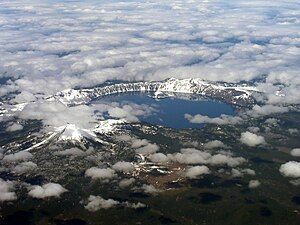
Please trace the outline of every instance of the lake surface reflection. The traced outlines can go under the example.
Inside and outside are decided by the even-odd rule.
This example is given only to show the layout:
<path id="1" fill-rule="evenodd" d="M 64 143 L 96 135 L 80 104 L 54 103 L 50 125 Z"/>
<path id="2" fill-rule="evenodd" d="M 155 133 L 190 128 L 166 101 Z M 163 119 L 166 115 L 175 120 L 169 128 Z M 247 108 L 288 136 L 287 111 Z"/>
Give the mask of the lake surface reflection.
<path id="1" fill-rule="evenodd" d="M 198 114 L 205 115 L 209 117 L 218 117 L 222 114 L 231 115 L 235 114 L 234 108 L 230 105 L 226 103 L 219 101 L 208 99 L 201 99 L 198 97 L 185 95 L 183 96 L 169 97 L 161 99 L 155 99 L 150 96 L 149 93 L 133 93 L 127 94 L 123 94 L 106 96 L 96 101 L 100 103 L 105 102 L 132 103 L 139 104 L 143 104 L 155 107 L 156 111 L 150 115 L 144 116 L 139 117 L 140 121 L 149 123 L 151 124 L 160 125 L 173 128 L 199 128 L 203 127 L 203 124 L 194 124 L 185 119 L 183 115 L 187 113 L 193 115 Z"/>

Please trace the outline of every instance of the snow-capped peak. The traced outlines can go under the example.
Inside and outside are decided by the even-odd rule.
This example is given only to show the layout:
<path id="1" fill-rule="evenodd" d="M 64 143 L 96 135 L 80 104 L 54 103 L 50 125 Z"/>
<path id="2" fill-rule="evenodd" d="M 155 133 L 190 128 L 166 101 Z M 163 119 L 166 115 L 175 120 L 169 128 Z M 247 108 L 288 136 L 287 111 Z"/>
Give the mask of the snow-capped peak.
<path id="1" fill-rule="evenodd" d="M 68 140 L 81 141 L 85 138 L 93 139 L 97 136 L 90 131 L 86 129 L 82 129 L 73 124 L 68 124 L 68 125 L 55 128 L 56 133 L 60 133 L 59 140 Z"/>
<path id="2" fill-rule="evenodd" d="M 55 128 L 55 132 L 60 134 L 58 140 L 67 141 L 75 141 L 82 142 L 86 139 L 87 139 L 102 143 L 103 141 L 97 137 L 97 133 L 100 134 L 105 134 L 114 132 L 118 129 L 119 125 L 124 124 L 124 121 L 120 120 L 109 119 L 107 120 L 99 121 L 99 125 L 98 123 L 95 128 L 90 129 L 86 129 L 80 128 L 74 124 L 67 124 L 66 126 L 62 126 Z"/>

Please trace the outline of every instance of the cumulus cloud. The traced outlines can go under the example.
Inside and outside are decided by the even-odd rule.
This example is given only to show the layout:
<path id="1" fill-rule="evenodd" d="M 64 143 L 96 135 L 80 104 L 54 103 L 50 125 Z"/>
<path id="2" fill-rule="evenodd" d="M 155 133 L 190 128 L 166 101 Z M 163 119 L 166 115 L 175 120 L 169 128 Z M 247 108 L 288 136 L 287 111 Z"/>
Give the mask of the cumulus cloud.
<path id="1" fill-rule="evenodd" d="M 265 120 L 265 123 L 273 126 L 277 126 L 279 121 L 278 119 L 273 118 L 269 118 Z"/>
<path id="2" fill-rule="evenodd" d="M 194 148 L 183 148 L 180 153 L 168 154 L 167 155 L 168 159 L 172 161 L 184 164 L 209 164 L 213 166 L 224 166 L 235 167 L 242 164 L 246 162 L 246 161 L 247 160 L 242 157 L 235 157 L 229 152 L 221 151 L 217 154 L 213 155 L 207 152 L 198 150 Z"/>
<path id="3" fill-rule="evenodd" d="M 207 116 L 205 116 L 198 114 L 193 116 L 189 114 L 185 114 L 184 117 L 191 123 L 197 123 L 202 124 L 200 123 L 216 124 L 221 125 L 232 124 L 236 124 L 242 122 L 242 118 L 241 118 L 237 116 L 230 116 L 222 114 L 220 117 L 211 118 Z"/>
<path id="4" fill-rule="evenodd" d="M 119 206 L 121 206 L 135 209 L 142 208 L 146 207 L 146 205 L 142 203 L 138 202 L 139 203 L 132 203 L 127 201 L 123 202 L 121 202 L 111 199 L 105 199 L 100 196 L 98 196 L 90 195 L 88 199 L 88 204 L 85 206 L 84 206 L 88 211 L 93 212 L 97 211 L 101 209 L 107 209 Z"/>
<path id="5" fill-rule="evenodd" d="M 148 155 L 156 153 L 159 149 L 159 147 L 158 145 L 154 143 L 150 143 L 148 140 L 144 139 L 140 139 L 133 137 L 128 136 L 130 135 L 123 135 L 118 137 L 117 136 L 117 140 L 122 141 L 131 142 L 131 147 L 134 148 L 136 153 L 139 154 L 144 155 Z"/>
<path id="6" fill-rule="evenodd" d="M 248 168 L 244 169 L 236 168 L 232 168 L 231 173 L 233 178 L 234 177 L 243 177 L 245 175 L 249 175 L 253 176 L 257 174 L 256 173 L 254 170 Z"/>
<path id="7" fill-rule="evenodd" d="M 151 114 L 154 110 L 155 112 L 154 108 L 148 105 L 144 104 L 138 105 L 140 104 L 129 103 L 123 104 L 118 103 L 114 103 L 112 104 L 111 104 L 107 111 L 109 115 L 110 116 L 114 118 L 123 119 L 128 122 L 139 122 L 139 117 L 143 116 L 147 116 Z"/>
<path id="8" fill-rule="evenodd" d="M 135 181 L 135 179 L 133 178 L 130 178 L 126 179 L 122 179 L 119 183 L 119 187 L 122 188 L 126 188 L 132 185 Z"/>
<path id="9" fill-rule="evenodd" d="M 128 173 L 132 172 L 135 168 L 133 164 L 129 162 L 122 161 L 120 161 L 116 163 L 111 167 L 116 171 L 123 172 L 125 173 Z"/>
<path id="10" fill-rule="evenodd" d="M 12 201 L 17 199 L 16 193 L 14 191 L 14 185 L 12 181 L 6 181 L 0 178 L 0 202 L 8 201 Z"/>
<path id="11" fill-rule="evenodd" d="M 145 139 L 132 139 L 132 146 L 133 148 L 137 148 L 148 145 L 149 143 L 149 141 Z"/>
<path id="12" fill-rule="evenodd" d="M 2 162 L 10 163 L 15 162 L 26 161 L 32 158 L 33 156 L 30 152 L 22 151 L 19 152 L 7 155 L 4 156 L 2 160 L 4 161 Z"/>
<path id="13" fill-rule="evenodd" d="M 199 177 L 201 175 L 205 174 L 209 174 L 210 172 L 209 168 L 206 166 L 196 166 L 188 168 L 185 174 L 185 176 L 191 179 L 195 179 Z"/>
<path id="14" fill-rule="evenodd" d="M 85 105 L 81 105 L 72 107 L 68 107 L 61 103 L 56 101 L 52 102 L 42 101 L 27 104 L 21 112 L 20 111 L 18 117 L 22 119 L 37 120 L 42 120 L 45 126 L 55 127 L 64 126 L 68 124 L 74 124 L 81 128 L 89 128 L 94 127 L 97 121 L 94 117 L 94 112 L 92 108 Z"/>
<path id="15" fill-rule="evenodd" d="M 221 148 L 228 148 L 228 146 L 227 146 L 222 142 L 218 140 L 212 140 L 214 141 L 210 141 L 204 144 L 204 148 L 208 149 Z"/>
<path id="16" fill-rule="evenodd" d="M 159 150 L 159 146 L 156 144 L 154 144 L 150 143 L 142 147 L 135 149 L 135 152 L 139 154 L 146 155 L 152 154 L 158 151 Z"/>
<path id="17" fill-rule="evenodd" d="M 152 185 L 143 184 L 141 188 L 145 193 L 150 194 L 156 194 L 160 192 L 162 190 L 160 190 L 156 188 Z"/>
<path id="18" fill-rule="evenodd" d="M 264 137 L 262 136 L 257 135 L 253 133 L 247 131 L 241 134 L 241 136 L 240 141 L 245 144 L 251 147 L 256 147 L 254 146 L 262 145 L 266 143 Z"/>
<path id="19" fill-rule="evenodd" d="M 246 174 L 254 176 L 255 174 L 256 176 L 256 172 L 254 170 L 247 168 L 245 169 L 243 169 L 242 172 Z"/>
<path id="20" fill-rule="evenodd" d="M 6 131 L 11 132 L 18 131 L 23 129 L 23 126 L 21 124 L 17 123 L 13 123 L 9 125 L 6 129 Z"/>
<path id="21" fill-rule="evenodd" d="M 252 133 L 258 133 L 260 130 L 260 128 L 258 127 L 249 127 L 246 129 Z"/>
<path id="22" fill-rule="evenodd" d="M 291 180 L 290 183 L 295 186 L 300 186 L 300 179 L 294 179 L 296 180 Z"/>
<path id="23" fill-rule="evenodd" d="M 294 128 L 289 128 L 288 131 L 291 135 L 297 134 L 299 132 L 298 129 Z"/>
<path id="24" fill-rule="evenodd" d="M 135 203 L 131 203 L 126 201 L 127 202 L 122 203 L 122 205 L 124 205 L 126 207 L 135 209 L 144 208 L 146 207 L 146 205 L 140 202 Z"/>
<path id="25" fill-rule="evenodd" d="M 207 162 L 207 161 L 211 156 L 211 154 L 203 151 L 198 150 L 194 148 L 185 148 L 180 150 L 182 151 L 179 153 L 172 154 L 168 154 L 168 157 L 173 161 L 178 162 L 184 164 L 203 164 Z"/>
<path id="26" fill-rule="evenodd" d="M 230 167 L 235 167 L 242 164 L 246 162 L 246 161 L 247 160 L 242 157 L 233 157 L 229 155 L 217 154 L 215 155 L 214 155 L 209 159 L 209 163 L 212 165 L 226 165 Z"/>
<path id="27" fill-rule="evenodd" d="M 296 157 L 300 157 L 300 148 L 294 148 L 296 149 L 292 149 L 290 153 L 291 155 Z"/>
<path id="28" fill-rule="evenodd" d="M 249 183 L 248 187 L 251 189 L 257 188 L 257 187 L 261 185 L 261 183 L 257 180 L 250 180 Z"/>
<path id="29" fill-rule="evenodd" d="M 12 171 L 15 173 L 20 174 L 26 173 L 32 171 L 37 168 L 37 164 L 36 164 L 32 162 L 23 162 L 14 167 Z"/>
<path id="30" fill-rule="evenodd" d="M 58 183 L 48 183 L 41 186 L 37 185 L 30 187 L 31 190 L 28 193 L 29 196 L 40 199 L 52 197 L 60 197 L 60 195 L 68 191 Z"/>
<path id="31" fill-rule="evenodd" d="M 279 170 L 281 174 L 288 177 L 299 178 L 300 176 L 300 162 L 292 161 L 290 161 L 286 163 L 281 165 Z"/>
<path id="32" fill-rule="evenodd" d="M 284 113 L 289 111 L 289 107 L 280 106 L 272 105 L 262 105 L 264 106 L 255 105 L 251 110 L 247 111 L 247 114 L 253 117 L 257 117 L 264 116 L 272 114 Z"/>
<path id="33" fill-rule="evenodd" d="M 157 163 L 165 163 L 169 161 L 169 159 L 165 154 L 161 153 L 157 153 L 153 154 L 148 156 L 148 157 L 152 162 Z"/>
<path id="34" fill-rule="evenodd" d="M 114 207 L 116 207 L 119 203 L 119 202 L 112 199 L 103 199 L 102 197 L 98 196 L 90 195 L 88 199 L 89 202 L 88 203 L 85 207 L 88 211 L 94 212 L 99 210 L 100 209 L 108 209 Z"/>
<path id="35" fill-rule="evenodd" d="M 108 180 L 115 178 L 117 175 L 115 174 L 115 170 L 111 169 L 112 168 L 107 168 L 103 169 L 101 168 L 94 167 L 87 169 L 85 173 L 85 176 L 90 177 L 93 179 Z"/>

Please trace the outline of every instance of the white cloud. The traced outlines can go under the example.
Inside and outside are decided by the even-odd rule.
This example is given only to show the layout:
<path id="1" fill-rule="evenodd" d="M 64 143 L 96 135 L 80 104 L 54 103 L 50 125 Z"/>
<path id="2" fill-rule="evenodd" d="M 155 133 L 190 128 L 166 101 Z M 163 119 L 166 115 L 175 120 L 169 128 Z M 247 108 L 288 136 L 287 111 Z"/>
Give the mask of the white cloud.
<path id="1" fill-rule="evenodd" d="M 145 139 L 132 139 L 132 146 L 133 148 L 137 148 L 148 145 L 149 143 L 149 141 Z"/>
<path id="2" fill-rule="evenodd" d="M 26 161 L 32 158 L 33 156 L 30 152 L 22 151 L 19 152 L 7 155 L 4 156 L 2 160 L 4 161 L 2 162 L 10 163 L 15 162 Z"/>
<path id="3" fill-rule="evenodd" d="M 16 193 L 14 191 L 14 186 L 13 182 L 9 181 L 6 181 L 0 178 L 0 202 L 9 201 L 13 201 L 17 199 Z"/>
<path id="4" fill-rule="evenodd" d="M 27 172 L 31 172 L 33 170 L 37 168 L 37 164 L 36 164 L 32 162 L 23 162 L 14 167 L 12 171 L 15 173 L 20 174 L 22 174 Z"/>
<path id="5" fill-rule="evenodd" d="M 181 153 L 170 154 L 166 155 L 173 161 L 178 162 L 184 164 L 203 164 L 207 162 L 207 161 L 211 156 L 211 154 L 203 151 L 200 151 L 194 148 L 183 148 L 185 149 L 181 149 Z"/>
<path id="6" fill-rule="evenodd" d="M 272 105 L 262 105 L 264 106 L 255 105 L 252 109 L 246 112 L 249 115 L 253 117 L 257 117 L 269 115 L 273 114 L 284 113 L 289 111 L 289 107 L 280 106 Z"/>
<path id="7" fill-rule="evenodd" d="M 144 155 L 148 155 L 156 153 L 159 149 L 159 147 L 158 145 L 154 143 L 150 143 L 148 140 L 144 139 L 140 139 L 126 135 L 122 135 L 122 136 L 117 137 L 117 140 L 129 142 L 131 142 L 131 147 L 134 148 L 136 153 L 139 154 Z"/>
<path id="8" fill-rule="evenodd" d="M 61 103 L 57 102 L 37 101 L 39 102 L 31 103 L 27 104 L 24 109 L 20 112 L 18 116 L 22 119 L 41 120 L 43 121 L 44 125 L 52 127 L 58 127 L 63 126 L 69 124 L 74 124 L 81 128 L 89 128 L 94 127 L 97 121 L 94 117 L 94 113 L 92 108 L 88 106 L 83 105 L 72 107 L 68 107 Z"/>
<path id="9" fill-rule="evenodd" d="M 31 190 L 28 193 L 29 196 L 40 199 L 52 197 L 60 197 L 60 195 L 68 191 L 67 190 L 59 184 L 55 183 L 48 183 L 41 186 L 37 185 L 30 187 Z"/>
<path id="10" fill-rule="evenodd" d="M 135 209 L 144 208 L 146 207 L 146 205 L 140 202 L 136 203 L 125 202 L 121 204 L 124 205 L 126 207 Z"/>
<path id="11" fill-rule="evenodd" d="M 210 141 L 204 144 L 204 148 L 208 149 L 221 148 L 228 148 L 228 146 L 227 146 L 222 142 L 218 140 L 212 140 L 214 141 Z"/>
<path id="12" fill-rule="evenodd" d="M 294 148 L 296 149 L 292 149 L 290 153 L 291 155 L 296 157 L 300 157 L 300 148 Z"/>
<path id="13" fill-rule="evenodd" d="M 248 187 L 251 189 L 257 188 L 257 187 L 261 185 L 261 183 L 257 180 L 250 180 Z"/>
<path id="14" fill-rule="evenodd" d="M 234 177 L 243 177 L 245 175 L 249 175 L 253 176 L 257 174 L 256 173 L 254 170 L 248 168 L 244 169 L 236 168 L 232 168 L 231 173 L 233 178 Z"/>
<path id="15" fill-rule="evenodd" d="M 185 176 L 191 179 L 195 179 L 199 177 L 201 175 L 205 174 L 209 174 L 210 172 L 209 168 L 206 166 L 196 166 L 188 168 L 185 174 Z"/>
<path id="16" fill-rule="evenodd" d="M 119 187 L 122 188 L 126 188 L 133 184 L 135 181 L 135 179 L 133 178 L 130 178 L 126 179 L 122 179 L 119 183 Z"/>
<path id="17" fill-rule="evenodd" d="M 106 199 L 108 200 L 101 198 L 103 197 L 98 196 L 90 195 L 88 199 L 89 202 L 88 203 L 85 207 L 88 211 L 94 212 L 99 210 L 100 209 L 106 209 L 110 208 L 115 207 L 119 204 L 119 202 L 112 199 Z"/>
<path id="18" fill-rule="evenodd" d="M 289 130 L 288 128 L 288 132 L 292 135 L 297 134 L 299 132 L 298 129 L 294 128 L 290 128 Z"/>
<path id="19" fill-rule="evenodd" d="M 13 123 L 9 125 L 6 129 L 6 131 L 11 132 L 18 131 L 23 129 L 23 126 L 21 124 L 17 123 Z"/>
<path id="20" fill-rule="evenodd" d="M 111 199 L 105 199 L 100 196 L 98 196 L 90 195 L 88 199 L 88 204 L 85 206 L 84 206 L 88 211 L 95 212 L 101 209 L 107 209 L 119 206 L 121 206 L 135 209 L 142 208 L 146 207 L 146 205 L 142 203 L 138 202 L 136 203 L 132 203 L 127 201 L 123 202 L 121 202 Z"/>
<path id="21" fill-rule="evenodd" d="M 140 105 L 132 103 L 120 104 L 116 103 L 112 103 L 108 109 L 107 111 L 109 115 L 110 116 L 114 118 L 123 119 L 127 121 L 128 122 L 139 122 L 139 118 L 138 117 L 142 116 L 146 116 L 150 115 L 153 111 L 155 111 L 153 107 L 143 104 Z"/>
<path id="22" fill-rule="evenodd" d="M 243 175 L 243 174 L 240 170 L 233 168 L 231 171 L 232 177 L 242 177 Z"/>
<path id="23" fill-rule="evenodd" d="M 209 163 L 212 165 L 226 165 L 230 167 L 235 167 L 242 164 L 246 162 L 246 160 L 242 157 L 233 157 L 229 155 L 217 154 L 215 155 L 214 155 L 209 159 Z"/>
<path id="24" fill-rule="evenodd" d="M 282 175 L 289 177 L 297 178 L 300 177 L 300 162 L 292 161 L 290 161 L 286 163 L 281 165 L 280 169 L 279 170 Z"/>
<path id="25" fill-rule="evenodd" d="M 242 164 L 246 162 L 246 160 L 242 157 L 233 157 L 233 156 L 231 152 L 221 151 L 217 154 L 213 155 L 207 152 L 198 150 L 194 148 L 183 148 L 180 153 L 168 154 L 167 155 L 168 159 L 172 161 L 184 164 L 193 164 L 191 165 L 200 164 L 209 164 L 213 166 L 219 166 L 226 165 L 230 167 L 235 167 Z"/>
<path id="26" fill-rule="evenodd" d="M 264 137 L 262 136 L 257 135 L 253 133 L 247 131 L 241 134 L 241 136 L 240 141 L 245 144 L 251 147 L 256 147 L 254 146 L 262 145 L 266 143 Z"/>
<path id="27" fill-rule="evenodd" d="M 243 169 L 242 172 L 249 175 L 253 176 L 257 174 L 256 173 L 254 170 L 247 168 L 245 169 Z"/>
<path id="28" fill-rule="evenodd" d="M 27 91 L 22 91 L 21 93 L 16 96 L 13 100 L 14 102 L 19 103 L 25 103 L 33 101 L 37 100 L 36 99 L 35 95 Z"/>
<path id="29" fill-rule="evenodd" d="M 145 193 L 150 194 L 156 194 L 160 192 L 162 190 L 160 190 L 156 188 L 152 185 L 143 184 L 141 188 Z"/>
<path id="30" fill-rule="evenodd" d="M 296 180 L 291 180 L 290 183 L 295 186 L 300 186 L 300 179 L 294 179 Z"/>
<path id="31" fill-rule="evenodd" d="M 90 177 L 93 179 L 109 180 L 114 178 L 118 175 L 116 175 L 114 170 L 110 168 L 103 169 L 95 167 L 94 167 L 87 169 L 85 173 L 85 176 Z"/>
<path id="32" fill-rule="evenodd" d="M 221 125 L 232 124 L 236 124 L 242 122 L 242 118 L 241 118 L 237 116 L 230 116 L 222 114 L 220 117 L 211 118 L 207 116 L 205 116 L 198 114 L 193 116 L 189 114 L 185 114 L 184 117 L 191 123 L 195 123 L 199 124 L 203 123 L 216 124 Z"/>
<path id="33" fill-rule="evenodd" d="M 152 162 L 157 163 L 165 163 L 169 161 L 168 157 L 164 154 L 162 153 L 157 153 L 153 154 L 148 156 L 148 157 Z"/>
<path id="34" fill-rule="evenodd" d="M 159 150 L 159 146 L 156 144 L 154 144 L 150 143 L 142 147 L 136 149 L 135 152 L 139 154 L 146 155 L 152 154 L 158 151 Z"/>
<path id="35" fill-rule="evenodd" d="M 265 123 L 269 125 L 276 126 L 278 125 L 279 120 L 275 118 L 269 118 L 265 120 Z"/>
<path id="36" fill-rule="evenodd" d="M 120 161 L 116 163 L 111 167 L 116 171 L 123 172 L 125 173 L 128 173 L 132 172 L 135 168 L 133 164 L 129 162 Z"/>
<path id="37" fill-rule="evenodd" d="M 247 130 L 248 130 L 252 133 L 257 133 L 261 130 L 260 129 L 259 127 L 248 127 Z"/>

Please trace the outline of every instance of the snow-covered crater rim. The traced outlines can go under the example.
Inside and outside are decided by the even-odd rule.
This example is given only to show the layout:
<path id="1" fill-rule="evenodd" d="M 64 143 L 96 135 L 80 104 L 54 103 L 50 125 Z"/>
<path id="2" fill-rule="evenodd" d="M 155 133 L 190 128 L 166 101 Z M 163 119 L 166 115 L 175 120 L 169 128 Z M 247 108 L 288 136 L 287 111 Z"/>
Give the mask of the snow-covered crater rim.
<path id="1" fill-rule="evenodd" d="M 204 81 L 198 78 L 184 79 L 179 79 L 171 78 L 164 81 L 143 82 L 123 83 L 113 84 L 101 87 L 81 89 L 67 89 L 45 99 L 50 100 L 57 100 L 67 105 L 75 105 L 88 103 L 92 100 L 100 97 L 114 94 L 132 92 L 154 92 L 153 97 L 158 97 L 162 94 L 174 93 L 191 94 L 196 94 L 212 98 L 222 99 L 233 104 L 244 103 L 252 99 L 252 93 L 259 91 L 253 86 L 237 85 L 229 83 L 221 83 Z"/>

